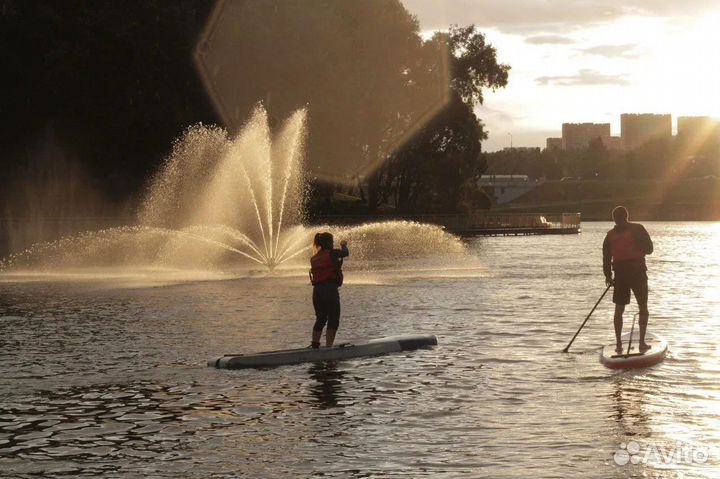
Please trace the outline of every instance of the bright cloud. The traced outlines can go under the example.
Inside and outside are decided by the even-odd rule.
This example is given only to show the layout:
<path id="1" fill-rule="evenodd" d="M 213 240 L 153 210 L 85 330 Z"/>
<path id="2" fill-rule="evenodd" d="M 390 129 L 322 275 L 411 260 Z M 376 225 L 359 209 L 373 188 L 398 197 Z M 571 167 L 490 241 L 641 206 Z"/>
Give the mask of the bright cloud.
<path id="1" fill-rule="evenodd" d="M 578 73 L 573 75 L 549 76 L 543 76 L 536 79 L 537 84 L 542 85 L 569 86 L 578 86 L 585 85 L 589 86 L 596 85 L 627 85 L 628 81 L 621 75 L 606 75 L 591 69 L 581 69 Z"/>
<path id="2" fill-rule="evenodd" d="M 536 36 L 526 37 L 525 41 L 530 44 L 572 44 L 576 41 L 566 36 L 554 35 L 538 35 Z"/>
<path id="3" fill-rule="evenodd" d="M 610 58 L 616 57 L 629 58 L 638 58 L 639 53 L 635 52 L 636 45 L 632 44 L 626 44 L 622 45 L 602 45 L 581 49 L 581 52 L 587 54 L 604 56 Z"/>

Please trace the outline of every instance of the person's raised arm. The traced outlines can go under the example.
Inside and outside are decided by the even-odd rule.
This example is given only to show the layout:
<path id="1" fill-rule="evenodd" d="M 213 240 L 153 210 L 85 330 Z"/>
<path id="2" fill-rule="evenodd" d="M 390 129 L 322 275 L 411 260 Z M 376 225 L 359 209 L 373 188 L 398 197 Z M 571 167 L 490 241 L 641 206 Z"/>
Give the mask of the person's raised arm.
<path id="1" fill-rule="evenodd" d="M 349 256 L 349 250 L 347 246 L 347 241 L 343 239 L 340 243 L 341 247 L 338 251 L 338 249 L 334 250 L 338 258 L 343 258 Z"/>

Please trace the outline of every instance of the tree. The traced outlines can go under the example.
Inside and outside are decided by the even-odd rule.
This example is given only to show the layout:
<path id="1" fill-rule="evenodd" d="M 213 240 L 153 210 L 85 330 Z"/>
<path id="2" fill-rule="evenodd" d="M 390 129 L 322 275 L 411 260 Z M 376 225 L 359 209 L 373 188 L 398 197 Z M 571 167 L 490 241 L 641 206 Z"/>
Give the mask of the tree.
<path id="1" fill-rule="evenodd" d="M 484 88 L 496 89 L 506 85 L 510 67 L 497 62 L 495 49 L 485 42 L 485 37 L 472 26 L 460 28 L 453 26 L 448 33 L 437 33 L 423 46 L 427 49 L 444 49 L 449 52 L 448 59 L 450 96 L 447 105 L 401 149 L 390 157 L 387 163 L 369 179 L 369 189 L 375 188 L 380 194 L 370 195 L 369 204 L 371 209 L 393 196 L 399 211 L 416 212 L 445 211 L 452 212 L 478 205 L 488 205 L 485 200 L 469 202 L 468 198 L 483 197 L 475 183 L 486 167 L 485 159 L 481 154 L 481 141 L 488 137 L 483 124 L 474 113 L 474 107 L 482 103 Z M 436 65 L 431 63 L 425 67 L 431 70 Z"/>
<path id="2" fill-rule="evenodd" d="M 580 163 L 578 176 L 584 179 L 592 179 L 600 177 L 601 169 L 603 169 L 608 159 L 608 151 L 600 137 L 590 140 L 588 148 L 579 153 L 578 159 Z"/>
<path id="3" fill-rule="evenodd" d="M 368 172 L 380 163 L 408 128 L 409 109 L 422 102 L 433 102 L 433 98 L 414 95 L 411 103 L 407 96 L 413 89 L 408 80 L 422 47 L 418 24 L 398 0 L 335 1 L 327 0 L 229 0 L 220 3 L 203 35 L 196 57 L 218 110 L 231 133 L 240 128 L 258 101 L 263 102 L 271 117 L 282 119 L 301 107 L 308 109 L 307 169 L 310 176 L 337 182 L 350 182 L 352 178 Z"/>
<path id="4" fill-rule="evenodd" d="M 306 166 L 311 177 L 346 184 L 366 183 L 364 193 L 371 211 L 394 194 L 403 201 L 411 197 L 416 200 L 422 195 L 408 190 L 429 180 L 412 183 L 413 176 L 433 174 L 427 164 L 416 167 L 390 164 L 416 150 L 426 156 L 431 144 L 416 148 L 417 141 L 435 141 L 435 153 L 448 153 L 454 148 L 473 159 L 462 159 L 466 164 L 478 161 L 479 141 L 485 137 L 481 124 L 471 109 L 482 102 L 482 89 L 503 86 L 507 79 L 507 66 L 497 64 L 494 50 L 474 27 L 454 28 L 447 34 L 438 34 L 430 41 L 422 41 L 417 20 L 396 0 L 369 0 L 358 2 L 342 2 L 323 0 L 227 0 L 214 14 L 197 55 L 219 111 L 232 129 L 239 127 L 256 101 L 264 99 L 271 116 L 282 117 L 295 109 L 307 106 L 309 131 Z M 454 192 L 474 173 L 474 169 L 438 168 L 442 173 L 455 169 Z M 432 119 L 436 113 L 445 118 L 444 125 Z M 433 125 L 435 138 L 427 128 L 428 121 Z M 328 192 L 327 188 L 317 187 L 315 193 Z"/>

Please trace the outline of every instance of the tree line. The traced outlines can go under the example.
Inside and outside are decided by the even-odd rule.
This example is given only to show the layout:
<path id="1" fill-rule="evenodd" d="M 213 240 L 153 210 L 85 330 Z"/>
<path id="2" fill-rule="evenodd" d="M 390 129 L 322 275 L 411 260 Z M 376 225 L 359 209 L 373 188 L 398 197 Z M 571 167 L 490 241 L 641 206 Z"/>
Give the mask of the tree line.
<path id="1" fill-rule="evenodd" d="M 652 139 L 630 151 L 610 150 L 605 147 L 600 139 L 592 141 L 586 149 L 568 151 L 553 149 L 509 149 L 486 154 L 488 166 L 487 174 L 521 174 L 536 178 L 545 178 L 551 180 L 559 180 L 567 177 L 575 179 L 594 180 L 645 180 L 720 177 L 720 130 L 704 138 L 691 138 L 680 136 Z"/>

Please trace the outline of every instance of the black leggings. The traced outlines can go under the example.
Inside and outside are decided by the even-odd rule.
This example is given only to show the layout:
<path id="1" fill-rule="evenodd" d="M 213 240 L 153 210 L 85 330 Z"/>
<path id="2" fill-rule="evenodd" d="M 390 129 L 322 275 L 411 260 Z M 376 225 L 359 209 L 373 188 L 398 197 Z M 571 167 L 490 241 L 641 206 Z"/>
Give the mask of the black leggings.
<path id="1" fill-rule="evenodd" d="M 313 304 L 316 316 L 316 321 L 313 328 L 314 331 L 322 331 L 327 322 L 328 329 L 337 330 L 339 326 L 340 310 L 340 302 L 338 288 L 335 284 L 322 284 L 313 286 Z"/>

